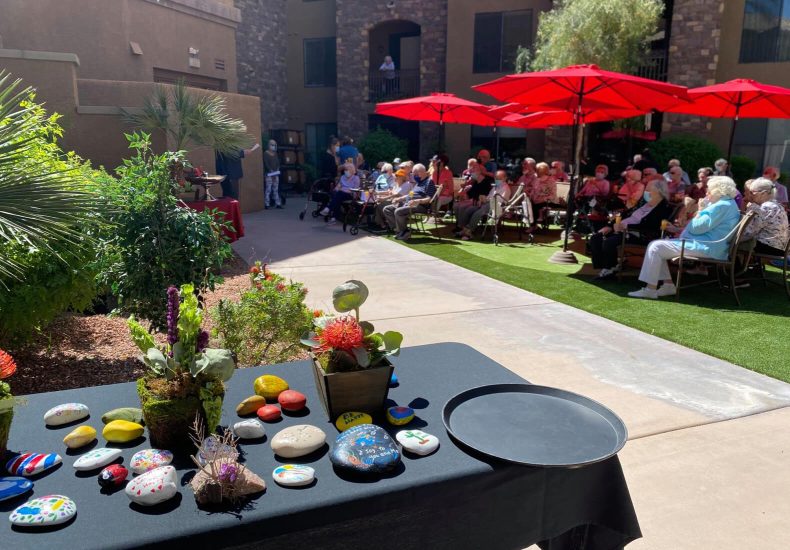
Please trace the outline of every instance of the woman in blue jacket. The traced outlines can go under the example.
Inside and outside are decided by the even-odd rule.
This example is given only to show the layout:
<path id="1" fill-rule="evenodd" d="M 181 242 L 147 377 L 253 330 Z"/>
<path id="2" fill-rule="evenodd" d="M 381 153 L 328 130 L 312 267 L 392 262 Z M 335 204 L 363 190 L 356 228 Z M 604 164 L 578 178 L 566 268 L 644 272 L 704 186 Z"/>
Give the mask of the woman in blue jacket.
<path id="1" fill-rule="evenodd" d="M 682 232 L 679 239 L 659 240 L 651 242 L 647 249 L 643 265 L 639 277 L 647 286 L 628 295 L 632 297 L 653 299 L 676 294 L 676 287 L 672 281 L 667 260 L 679 256 L 681 248 L 681 238 L 686 240 L 685 248 L 691 255 L 722 260 L 727 258 L 729 243 L 723 240 L 740 221 L 740 211 L 734 199 L 738 192 L 732 179 L 725 176 L 717 176 L 709 178 L 706 197 L 699 200 L 699 211 Z M 658 285 L 660 281 L 664 281 L 660 289 Z"/>

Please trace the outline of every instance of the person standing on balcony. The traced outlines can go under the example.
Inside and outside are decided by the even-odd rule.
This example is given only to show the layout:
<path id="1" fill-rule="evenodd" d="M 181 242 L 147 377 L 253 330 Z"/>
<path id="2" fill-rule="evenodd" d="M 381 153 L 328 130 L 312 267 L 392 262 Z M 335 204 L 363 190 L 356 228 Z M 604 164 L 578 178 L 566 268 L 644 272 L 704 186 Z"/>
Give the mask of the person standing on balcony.
<path id="1" fill-rule="evenodd" d="M 379 71 L 383 80 L 382 85 L 382 89 L 385 96 L 395 93 L 397 89 L 396 69 L 392 56 L 388 55 L 384 57 L 384 61 L 379 68 Z"/>
<path id="2" fill-rule="evenodd" d="M 268 147 L 263 156 L 265 179 L 265 208 L 276 207 L 278 210 L 282 208 L 279 191 L 280 162 L 277 153 L 277 144 L 275 140 L 269 140 Z"/>

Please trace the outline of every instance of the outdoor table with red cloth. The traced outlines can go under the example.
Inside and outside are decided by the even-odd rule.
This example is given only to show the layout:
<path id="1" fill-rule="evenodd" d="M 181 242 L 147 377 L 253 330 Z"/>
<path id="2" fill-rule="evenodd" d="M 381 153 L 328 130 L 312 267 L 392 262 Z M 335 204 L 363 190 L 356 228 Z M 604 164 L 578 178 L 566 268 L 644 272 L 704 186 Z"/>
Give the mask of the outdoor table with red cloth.
<path id="1" fill-rule="evenodd" d="M 219 199 L 202 201 L 182 201 L 190 208 L 199 211 L 218 209 L 216 217 L 218 221 L 229 221 L 235 230 L 235 232 L 223 228 L 225 235 L 229 238 L 230 242 L 234 242 L 244 236 L 244 230 L 241 211 L 238 200 L 230 198 L 223 198 Z"/>

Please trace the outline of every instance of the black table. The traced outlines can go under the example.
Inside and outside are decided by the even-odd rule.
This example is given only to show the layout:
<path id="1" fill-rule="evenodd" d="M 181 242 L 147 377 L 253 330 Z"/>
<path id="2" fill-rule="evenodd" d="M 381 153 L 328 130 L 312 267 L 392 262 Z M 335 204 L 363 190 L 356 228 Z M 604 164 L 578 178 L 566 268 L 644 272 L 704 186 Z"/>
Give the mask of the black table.
<path id="1" fill-rule="evenodd" d="M 276 460 L 268 442 L 282 428 L 307 422 L 323 428 L 331 445 L 337 432 L 320 405 L 307 361 L 237 371 L 227 391 L 223 424 L 236 422 L 235 405 L 252 393 L 252 381 L 264 372 L 283 376 L 293 388 L 306 394 L 310 411 L 306 417 L 287 416 L 277 424 L 266 424 L 267 437 L 263 442 L 241 445 L 247 466 L 267 481 L 267 491 L 241 509 L 224 511 L 198 509 L 190 488 L 182 486 L 174 500 L 140 512 L 123 493 L 101 494 L 95 475 L 76 472 L 71 465 L 84 450 L 66 451 L 61 439 L 74 427 L 45 428 L 42 414 L 53 405 L 74 401 L 85 403 L 92 411 L 86 423 L 100 430 L 102 413 L 118 406 L 139 406 L 133 383 L 31 395 L 28 404 L 17 409 L 11 431 L 10 450 L 58 451 L 65 463 L 35 482 L 34 495 L 60 493 L 74 499 L 78 508 L 77 520 L 63 528 L 45 532 L 23 532 L 12 529 L 6 515 L 24 499 L 0 502 L 0 548 L 78 547 L 82 549 L 191 547 L 345 548 L 374 546 L 378 550 L 389 548 L 523 548 L 534 543 L 555 550 L 562 548 L 618 549 L 641 535 L 618 458 L 576 469 L 549 469 L 520 466 L 468 454 L 452 441 L 441 424 L 441 410 L 448 398 L 467 388 L 492 383 L 524 382 L 521 378 L 464 344 L 439 344 L 405 349 L 395 362 L 400 385 L 389 392 L 396 404 L 416 407 L 418 417 L 411 425 L 440 437 L 440 449 L 430 457 L 404 457 L 404 467 L 394 475 L 362 481 L 335 474 L 325 448 L 304 459 Z M 282 462 L 308 463 L 316 469 L 317 483 L 309 488 L 291 489 L 276 486 L 271 477 L 272 469 Z M 135 451 L 150 447 L 148 440 L 122 451 L 125 465 Z M 177 465 L 183 486 L 194 469 L 186 462 Z"/>

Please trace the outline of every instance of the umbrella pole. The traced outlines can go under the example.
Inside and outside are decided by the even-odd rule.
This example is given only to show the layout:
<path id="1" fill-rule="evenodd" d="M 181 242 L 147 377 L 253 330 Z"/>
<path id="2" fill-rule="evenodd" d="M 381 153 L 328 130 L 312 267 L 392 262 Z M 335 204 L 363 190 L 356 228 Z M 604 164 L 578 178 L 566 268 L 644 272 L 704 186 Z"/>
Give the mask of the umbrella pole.
<path id="1" fill-rule="evenodd" d="M 731 158 L 734 139 L 735 132 L 738 121 L 738 117 L 737 114 L 733 121 L 731 127 L 727 152 L 727 161 L 731 166 L 732 158 Z"/>
<path id="2" fill-rule="evenodd" d="M 565 226 L 565 232 L 562 250 L 554 253 L 548 260 L 550 263 L 563 264 L 577 264 L 578 261 L 574 253 L 568 251 L 568 241 L 571 230 L 575 199 L 575 187 L 579 177 L 580 163 L 580 155 L 577 149 L 580 124 L 580 120 L 581 98 L 580 97 L 579 106 L 574 113 L 572 143 L 572 149 L 574 157 L 574 167 L 570 182 L 567 203 Z"/>
<path id="3" fill-rule="evenodd" d="M 499 146 L 500 144 L 499 139 L 499 135 L 497 131 L 497 128 L 496 123 L 493 127 L 493 131 L 495 136 L 495 157 L 494 157 L 497 163 L 498 163 L 499 155 Z"/>

